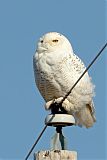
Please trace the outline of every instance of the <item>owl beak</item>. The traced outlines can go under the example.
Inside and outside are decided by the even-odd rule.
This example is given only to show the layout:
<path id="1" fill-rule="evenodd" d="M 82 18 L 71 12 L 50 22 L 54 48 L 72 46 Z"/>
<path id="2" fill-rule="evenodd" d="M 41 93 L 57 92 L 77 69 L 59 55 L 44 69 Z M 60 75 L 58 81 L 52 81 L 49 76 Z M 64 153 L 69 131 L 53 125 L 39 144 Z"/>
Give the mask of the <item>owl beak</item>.
<path id="1" fill-rule="evenodd" d="M 41 47 L 40 46 L 37 50 L 37 51 L 42 52 L 47 51 L 47 48 Z"/>

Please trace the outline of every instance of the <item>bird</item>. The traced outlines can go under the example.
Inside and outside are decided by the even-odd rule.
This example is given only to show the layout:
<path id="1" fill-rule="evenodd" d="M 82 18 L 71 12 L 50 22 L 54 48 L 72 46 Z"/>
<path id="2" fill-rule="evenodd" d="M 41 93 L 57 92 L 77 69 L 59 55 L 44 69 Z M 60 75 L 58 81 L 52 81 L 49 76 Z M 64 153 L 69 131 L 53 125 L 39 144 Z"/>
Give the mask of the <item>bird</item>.
<path id="1" fill-rule="evenodd" d="M 35 82 L 40 93 L 44 99 L 46 103 L 45 104 L 45 109 L 47 110 L 51 110 L 53 102 L 58 104 L 69 91 L 74 84 L 82 74 L 86 68 L 84 64 L 80 58 L 74 53 L 72 46 L 69 40 L 63 34 L 56 32 L 49 32 L 40 37 L 39 41 L 38 41 L 35 53 L 33 56 L 33 66 L 34 72 Z M 96 122 L 95 109 L 94 105 L 93 98 L 95 95 L 95 86 L 92 82 L 92 80 L 87 71 L 85 74 L 72 91 L 67 98 L 63 101 L 62 106 L 62 108 L 67 112 L 65 113 L 70 114 L 74 116 L 77 125 L 81 127 L 85 127 L 88 128 L 92 127 L 95 122 Z"/>

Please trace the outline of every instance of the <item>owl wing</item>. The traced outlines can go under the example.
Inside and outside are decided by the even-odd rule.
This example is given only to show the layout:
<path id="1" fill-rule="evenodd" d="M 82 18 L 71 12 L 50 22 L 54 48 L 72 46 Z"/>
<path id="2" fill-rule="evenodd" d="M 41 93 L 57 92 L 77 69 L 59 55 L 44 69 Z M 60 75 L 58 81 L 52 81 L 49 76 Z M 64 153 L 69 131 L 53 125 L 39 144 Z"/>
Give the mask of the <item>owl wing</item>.
<path id="1" fill-rule="evenodd" d="M 70 55 L 68 61 L 66 64 L 69 71 L 70 73 L 71 71 L 71 75 L 74 74 L 74 77 L 73 78 L 75 79 L 75 83 L 77 81 L 86 69 L 86 68 L 83 62 L 82 61 L 77 55 L 73 54 L 72 58 Z M 84 94 L 94 94 L 93 91 L 95 87 L 92 83 L 91 81 L 91 77 L 87 74 L 89 73 L 87 71 L 78 83 L 76 87 L 80 88 L 81 86 L 81 92 Z M 83 87 L 83 92 L 82 90 Z"/>
<path id="2" fill-rule="evenodd" d="M 81 126 L 82 125 L 86 126 L 87 128 L 92 126 L 93 124 L 96 120 L 95 115 L 95 111 L 94 104 L 92 98 L 94 94 L 94 86 L 91 81 L 91 79 L 88 74 L 88 71 L 79 82 L 76 87 L 76 93 L 80 94 L 80 98 L 82 102 L 82 98 L 84 103 L 86 99 L 86 101 L 85 108 L 81 108 L 79 111 L 75 113 L 75 116 L 77 120 L 77 124 Z M 72 58 L 70 56 L 67 63 L 66 62 L 67 66 L 68 70 L 69 68 L 69 73 L 72 69 L 71 68 L 72 65 L 75 71 L 76 71 L 75 76 L 77 75 L 77 80 L 80 77 L 86 68 L 84 64 L 79 57 L 74 54 Z M 77 81 L 75 78 L 75 82 Z"/>

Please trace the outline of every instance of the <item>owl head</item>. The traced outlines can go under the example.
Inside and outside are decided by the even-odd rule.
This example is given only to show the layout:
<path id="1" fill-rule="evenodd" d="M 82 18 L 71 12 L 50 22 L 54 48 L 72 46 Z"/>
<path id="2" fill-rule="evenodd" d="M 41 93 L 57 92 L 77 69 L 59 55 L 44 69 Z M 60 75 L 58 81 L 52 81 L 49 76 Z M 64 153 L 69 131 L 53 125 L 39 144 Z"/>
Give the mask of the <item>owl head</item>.
<path id="1" fill-rule="evenodd" d="M 60 50 L 69 51 L 67 50 L 72 51 L 72 47 L 68 39 L 63 35 L 59 33 L 55 32 L 50 32 L 48 33 L 47 33 L 41 37 L 38 43 L 37 51 L 38 50 L 40 52 L 46 52 L 44 51 L 48 52 L 52 52 Z"/>

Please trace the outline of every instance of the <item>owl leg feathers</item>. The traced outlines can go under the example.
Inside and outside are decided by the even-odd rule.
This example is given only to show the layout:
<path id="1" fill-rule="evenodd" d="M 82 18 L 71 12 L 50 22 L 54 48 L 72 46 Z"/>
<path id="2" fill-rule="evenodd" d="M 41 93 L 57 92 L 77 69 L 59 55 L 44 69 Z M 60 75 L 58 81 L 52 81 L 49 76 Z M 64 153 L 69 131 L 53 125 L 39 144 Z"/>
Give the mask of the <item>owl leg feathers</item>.
<path id="1" fill-rule="evenodd" d="M 47 110 L 51 110 L 52 114 L 57 114 L 61 113 L 66 114 L 67 112 L 65 108 L 65 105 L 66 107 L 69 103 L 69 101 L 67 100 L 62 103 L 63 104 L 60 103 L 63 98 L 64 97 L 59 97 L 61 98 L 54 99 L 47 102 L 46 101 L 45 108 Z"/>
<path id="2" fill-rule="evenodd" d="M 55 99 L 51 100 L 47 102 L 46 101 L 45 108 L 46 110 L 50 110 L 51 108 L 50 109 L 51 105 L 55 102 Z"/>
<path id="3" fill-rule="evenodd" d="M 47 102 L 46 101 L 45 108 L 47 110 L 51 109 L 51 105 L 54 103 L 58 103 L 59 104 L 63 98 L 64 97 L 59 97 L 61 98 L 54 99 Z M 69 108 L 69 101 L 67 99 L 62 103 L 62 107 L 66 110 L 66 108 Z"/>
<path id="4" fill-rule="evenodd" d="M 74 109 L 74 107 L 66 98 L 60 107 L 59 107 L 61 111 L 62 110 L 64 112 L 71 114 L 73 109 Z M 47 102 L 46 101 L 45 108 L 46 110 L 50 110 L 51 109 L 52 111 L 52 103 L 54 107 L 58 107 L 58 105 L 55 106 L 54 104 L 60 104 L 60 103 L 63 98 L 64 97 L 59 97 L 59 98 L 51 100 Z M 62 108 L 63 109 L 61 109 L 61 108 Z M 56 110 L 57 110 L 57 109 L 56 108 Z M 59 109 L 58 108 L 58 110 L 59 110 Z"/>

